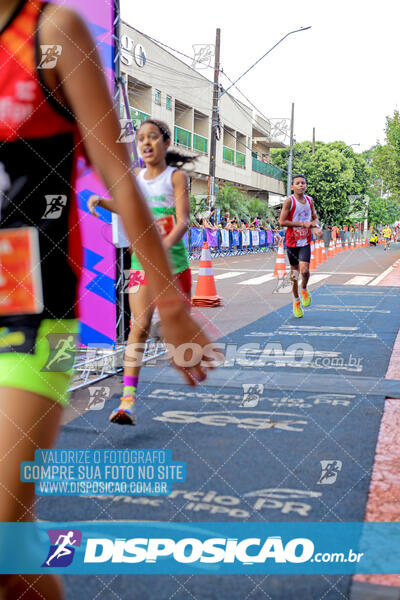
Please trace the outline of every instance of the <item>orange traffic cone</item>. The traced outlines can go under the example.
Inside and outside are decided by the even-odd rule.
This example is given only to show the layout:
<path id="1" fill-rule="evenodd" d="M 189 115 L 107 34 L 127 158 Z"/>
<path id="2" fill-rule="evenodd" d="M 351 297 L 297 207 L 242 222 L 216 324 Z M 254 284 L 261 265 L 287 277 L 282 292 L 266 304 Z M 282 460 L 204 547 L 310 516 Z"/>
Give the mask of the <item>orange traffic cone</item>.
<path id="1" fill-rule="evenodd" d="M 339 236 L 336 241 L 336 254 L 338 254 L 342 252 L 342 246 L 341 241 Z"/>
<path id="2" fill-rule="evenodd" d="M 322 252 L 321 247 L 320 240 L 316 240 L 315 243 L 315 254 L 316 266 L 319 266 L 322 262 Z"/>
<path id="3" fill-rule="evenodd" d="M 348 251 L 349 249 L 348 241 L 347 239 L 345 240 L 344 251 Z"/>
<path id="4" fill-rule="evenodd" d="M 326 252 L 325 248 L 325 244 L 324 240 L 321 240 L 321 256 L 322 262 L 326 262 L 327 260 Z"/>
<path id="5" fill-rule="evenodd" d="M 356 249 L 359 249 L 360 247 L 360 240 L 361 239 L 357 238 L 356 243 Z"/>
<path id="6" fill-rule="evenodd" d="M 333 240 L 331 240 L 329 244 L 328 251 L 328 258 L 331 258 L 335 256 L 334 246 L 333 244 Z"/>
<path id="7" fill-rule="evenodd" d="M 351 239 L 350 249 L 353 250 L 355 249 L 354 242 L 354 238 Z"/>
<path id="8" fill-rule="evenodd" d="M 315 271 L 316 269 L 316 264 L 314 248 L 314 242 L 311 242 L 311 252 L 310 265 L 309 270 L 311 271 Z"/>
<path id="9" fill-rule="evenodd" d="M 278 250 L 274 271 L 274 276 L 283 277 L 281 276 L 286 275 L 286 265 L 284 251 L 283 244 L 282 241 L 279 245 Z"/>
<path id="10" fill-rule="evenodd" d="M 191 301 L 194 306 L 209 307 L 216 307 L 222 305 L 222 300 L 217 294 L 215 282 L 212 267 L 211 257 L 207 242 L 204 241 L 201 255 L 199 272 L 195 294 Z"/>

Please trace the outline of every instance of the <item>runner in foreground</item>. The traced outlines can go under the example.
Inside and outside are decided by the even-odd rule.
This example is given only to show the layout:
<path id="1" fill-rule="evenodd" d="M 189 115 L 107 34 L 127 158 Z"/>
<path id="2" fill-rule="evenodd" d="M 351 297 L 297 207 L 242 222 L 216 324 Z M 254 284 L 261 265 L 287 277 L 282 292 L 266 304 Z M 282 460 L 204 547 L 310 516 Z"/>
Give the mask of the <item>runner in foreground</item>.
<path id="1" fill-rule="evenodd" d="M 293 305 L 293 313 L 298 318 L 303 317 L 302 302 L 303 307 L 308 307 L 311 303 L 311 297 L 307 287 L 310 275 L 309 268 L 311 253 L 312 231 L 319 237 L 322 237 L 322 231 L 318 225 L 318 218 L 315 209 L 313 199 L 305 194 L 307 188 L 306 179 L 302 174 L 293 175 L 291 188 L 294 194 L 286 199 L 283 204 L 280 217 L 280 226 L 287 227 L 286 238 L 287 253 L 291 269 L 290 275 L 294 300 Z M 301 300 L 299 296 L 298 285 L 299 273 L 301 277 Z"/>
<path id="2" fill-rule="evenodd" d="M 48 371 L 50 335 L 66 339 L 77 331 L 77 298 L 82 248 L 79 234 L 78 211 L 74 196 L 77 153 L 84 148 L 113 197 L 127 233 L 144 268 L 160 313 L 165 341 L 176 347 L 187 342 L 194 342 L 193 367 L 182 371 L 190 385 L 205 378 L 204 346 L 210 342 L 196 322 L 192 320 L 174 281 L 162 243 L 149 210 L 130 172 L 130 160 L 125 145 L 118 142 L 120 127 L 94 42 L 85 24 L 75 13 L 59 5 L 33 0 L 0 0 L 0 139 L 1 201 L 0 230 L 4 247 L 11 229 L 17 228 L 26 236 L 38 232 L 44 308 L 35 314 L 9 314 L 0 303 L 0 331 L 2 338 L 0 349 L 0 522 L 33 521 L 34 484 L 20 482 L 20 461 L 33 461 L 35 448 L 49 448 L 54 444 L 64 406 L 67 402 L 71 372 Z M 60 600 L 64 596 L 57 575 L 0 575 L 0 595 L 5 600 Z M 52 68 L 38 69 L 40 48 L 62 48 L 52 60 Z M 30 538 L 24 547 L 24 553 L 34 552 Z M 24 280 L 15 277 L 16 286 L 24 286 Z M 0 546 L 14 543 L 1 538 Z M 52 202 L 57 197 L 56 213 Z"/>
<path id="3" fill-rule="evenodd" d="M 137 133 L 138 148 L 146 166 L 146 169 L 137 169 L 137 182 L 153 213 L 162 236 L 164 248 L 168 251 L 176 281 L 183 293 L 182 299 L 187 300 L 190 307 L 191 283 L 191 274 L 188 255 L 183 239 L 190 220 L 190 207 L 187 175 L 176 167 L 195 160 L 194 156 L 185 155 L 175 149 L 170 151 L 171 135 L 169 128 L 164 122 L 148 118 L 140 127 Z M 112 411 L 109 421 L 120 424 L 136 425 L 136 402 L 142 350 L 149 335 L 154 306 L 154 297 L 149 287 L 141 263 L 133 252 L 131 260 L 131 269 L 129 283 L 129 302 L 132 319 L 132 324 L 128 339 L 124 365 L 123 389 L 120 406 Z M 117 213 L 115 201 L 92 196 L 89 200 L 88 206 L 92 214 L 98 216 L 95 207 L 99 206 Z"/>

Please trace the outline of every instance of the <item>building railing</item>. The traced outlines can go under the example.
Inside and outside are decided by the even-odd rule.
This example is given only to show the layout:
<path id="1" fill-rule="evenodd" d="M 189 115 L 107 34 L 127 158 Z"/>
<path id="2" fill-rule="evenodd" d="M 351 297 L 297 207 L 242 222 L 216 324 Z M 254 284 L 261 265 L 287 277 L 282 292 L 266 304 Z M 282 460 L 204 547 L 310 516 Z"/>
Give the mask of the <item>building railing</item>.
<path id="1" fill-rule="evenodd" d="M 148 114 L 144 112 L 134 108 L 130 106 L 130 110 L 131 118 L 132 119 L 136 121 L 140 121 L 140 125 L 141 124 L 145 121 L 150 118 L 150 114 Z"/>
<path id="2" fill-rule="evenodd" d="M 141 125 L 145 120 L 146 120 L 150 118 L 150 114 L 144 112 L 134 108 L 135 107 L 129 106 L 130 112 L 130 116 L 132 120 L 139 121 Z M 122 118 L 126 118 L 124 106 L 122 103 L 120 106 L 120 117 Z"/>
<path id="3" fill-rule="evenodd" d="M 196 150 L 201 153 L 206 154 L 208 153 L 208 139 L 204 137 L 194 133 L 193 138 L 193 149 Z"/>
<path id="4" fill-rule="evenodd" d="M 254 171 L 280 180 L 284 180 L 284 171 L 278 167 L 274 165 L 269 164 L 252 157 L 252 170 Z"/>
<path id="5" fill-rule="evenodd" d="M 189 131 L 180 127 L 176 126 L 174 128 L 174 142 L 176 145 L 183 146 L 189 149 L 193 148 L 192 147 L 192 133 Z"/>
<path id="6" fill-rule="evenodd" d="M 223 149 L 223 160 L 232 164 L 236 163 L 235 162 L 235 152 L 233 149 L 224 146 Z"/>
<path id="7" fill-rule="evenodd" d="M 246 168 L 246 158 L 245 154 L 240 152 L 236 152 L 236 165 L 244 169 Z"/>

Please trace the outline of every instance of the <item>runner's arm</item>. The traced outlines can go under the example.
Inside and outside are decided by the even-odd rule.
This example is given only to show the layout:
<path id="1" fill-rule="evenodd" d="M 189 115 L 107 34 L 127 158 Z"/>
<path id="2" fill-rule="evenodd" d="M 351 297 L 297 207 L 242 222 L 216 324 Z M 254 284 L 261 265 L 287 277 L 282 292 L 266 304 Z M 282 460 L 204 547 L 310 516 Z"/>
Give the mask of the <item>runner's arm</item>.
<path id="1" fill-rule="evenodd" d="M 172 184 L 174 189 L 176 212 L 176 224 L 169 234 L 163 239 L 164 246 L 167 250 L 179 242 L 187 231 L 190 221 L 190 208 L 188 184 L 188 179 L 186 173 L 177 169 L 172 176 Z"/>
<path id="2" fill-rule="evenodd" d="M 319 225 L 318 220 L 318 216 L 316 212 L 314 202 L 312 198 L 311 199 L 311 218 L 313 226 L 314 227 L 318 226 Z"/>
<path id="3" fill-rule="evenodd" d="M 193 367 L 181 370 L 190 385 L 205 378 L 204 366 L 209 365 L 204 348 L 210 341 L 199 326 L 190 316 L 175 285 L 161 240 L 149 209 L 130 171 L 130 159 L 125 144 L 116 142 L 120 134 L 119 122 L 115 112 L 94 41 L 82 19 L 73 12 L 60 6 L 48 4 L 41 26 L 40 41 L 44 44 L 61 44 L 63 51 L 57 62 L 56 72 L 67 106 L 71 108 L 81 132 L 89 158 L 97 169 L 106 187 L 112 195 L 128 236 L 135 248 L 135 252 L 146 272 L 155 299 L 159 309 L 165 340 L 175 347 L 187 342 L 193 342 L 198 347 L 194 350 Z"/>
<path id="4" fill-rule="evenodd" d="M 113 213 L 117 213 L 117 208 L 114 199 L 109 199 L 103 198 L 95 194 L 90 196 L 88 202 L 88 206 L 89 210 L 93 216 L 99 217 L 100 216 L 95 210 L 98 206 Z M 141 170 L 141 169 L 136 167 L 133 172 L 136 178 Z"/>
<path id="5" fill-rule="evenodd" d="M 312 213 L 311 217 L 312 221 L 311 220 L 312 225 L 311 229 L 313 234 L 320 238 L 324 235 L 321 228 L 319 224 L 318 216 L 316 212 L 314 202 L 312 197 L 311 199 L 311 213 Z"/>
<path id="6" fill-rule="evenodd" d="M 122 218 L 128 236 L 135 246 L 135 251 L 147 274 L 156 296 L 175 298 L 176 293 L 166 256 L 162 249 L 162 244 L 149 209 L 138 188 L 130 171 L 130 160 L 126 145 L 117 141 L 120 134 L 119 122 L 115 113 L 96 47 L 84 22 L 73 12 L 67 9 L 52 6 L 51 17 L 43 26 L 42 42 L 54 39 L 62 46 L 63 51 L 57 62 L 57 71 L 65 97 L 75 116 L 89 157 L 113 197 L 115 208 Z"/>
<path id="7" fill-rule="evenodd" d="M 112 199 L 106 199 L 94 194 L 89 197 L 88 204 L 88 208 L 92 215 L 96 217 L 100 216 L 95 209 L 98 207 L 100 207 L 109 211 L 113 213 L 117 213 L 117 209 L 115 201 Z"/>

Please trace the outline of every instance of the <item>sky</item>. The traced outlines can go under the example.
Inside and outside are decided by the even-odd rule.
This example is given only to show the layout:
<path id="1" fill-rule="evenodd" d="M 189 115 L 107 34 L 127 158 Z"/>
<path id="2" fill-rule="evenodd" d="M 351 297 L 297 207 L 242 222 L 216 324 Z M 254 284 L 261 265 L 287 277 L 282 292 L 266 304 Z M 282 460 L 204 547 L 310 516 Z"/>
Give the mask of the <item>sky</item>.
<path id="1" fill-rule="evenodd" d="M 294 132 L 296 141 L 311 140 L 313 126 L 316 130 L 316 139 L 325 142 L 341 140 L 350 145 L 358 152 L 368 149 L 378 141 L 384 143 L 385 118 L 400 106 L 399 52 L 398 48 L 400 9 L 399 0 L 335 0 L 335 2 L 323 0 L 241 0 L 205 0 L 188 2 L 181 0 L 156 0 L 142 4 L 132 0 L 121 0 L 121 15 L 123 20 L 144 33 L 193 57 L 193 44 L 215 44 L 215 31 L 218 26 L 221 30 L 221 67 L 233 81 L 288 32 L 302 27 L 311 26 L 310 30 L 297 33 L 286 39 L 241 80 L 238 86 L 266 117 L 273 119 L 290 117 L 291 103 L 295 104 Z M 222 74 L 220 83 L 228 85 L 228 81 Z M 202 71 L 212 77 L 212 70 Z"/>

